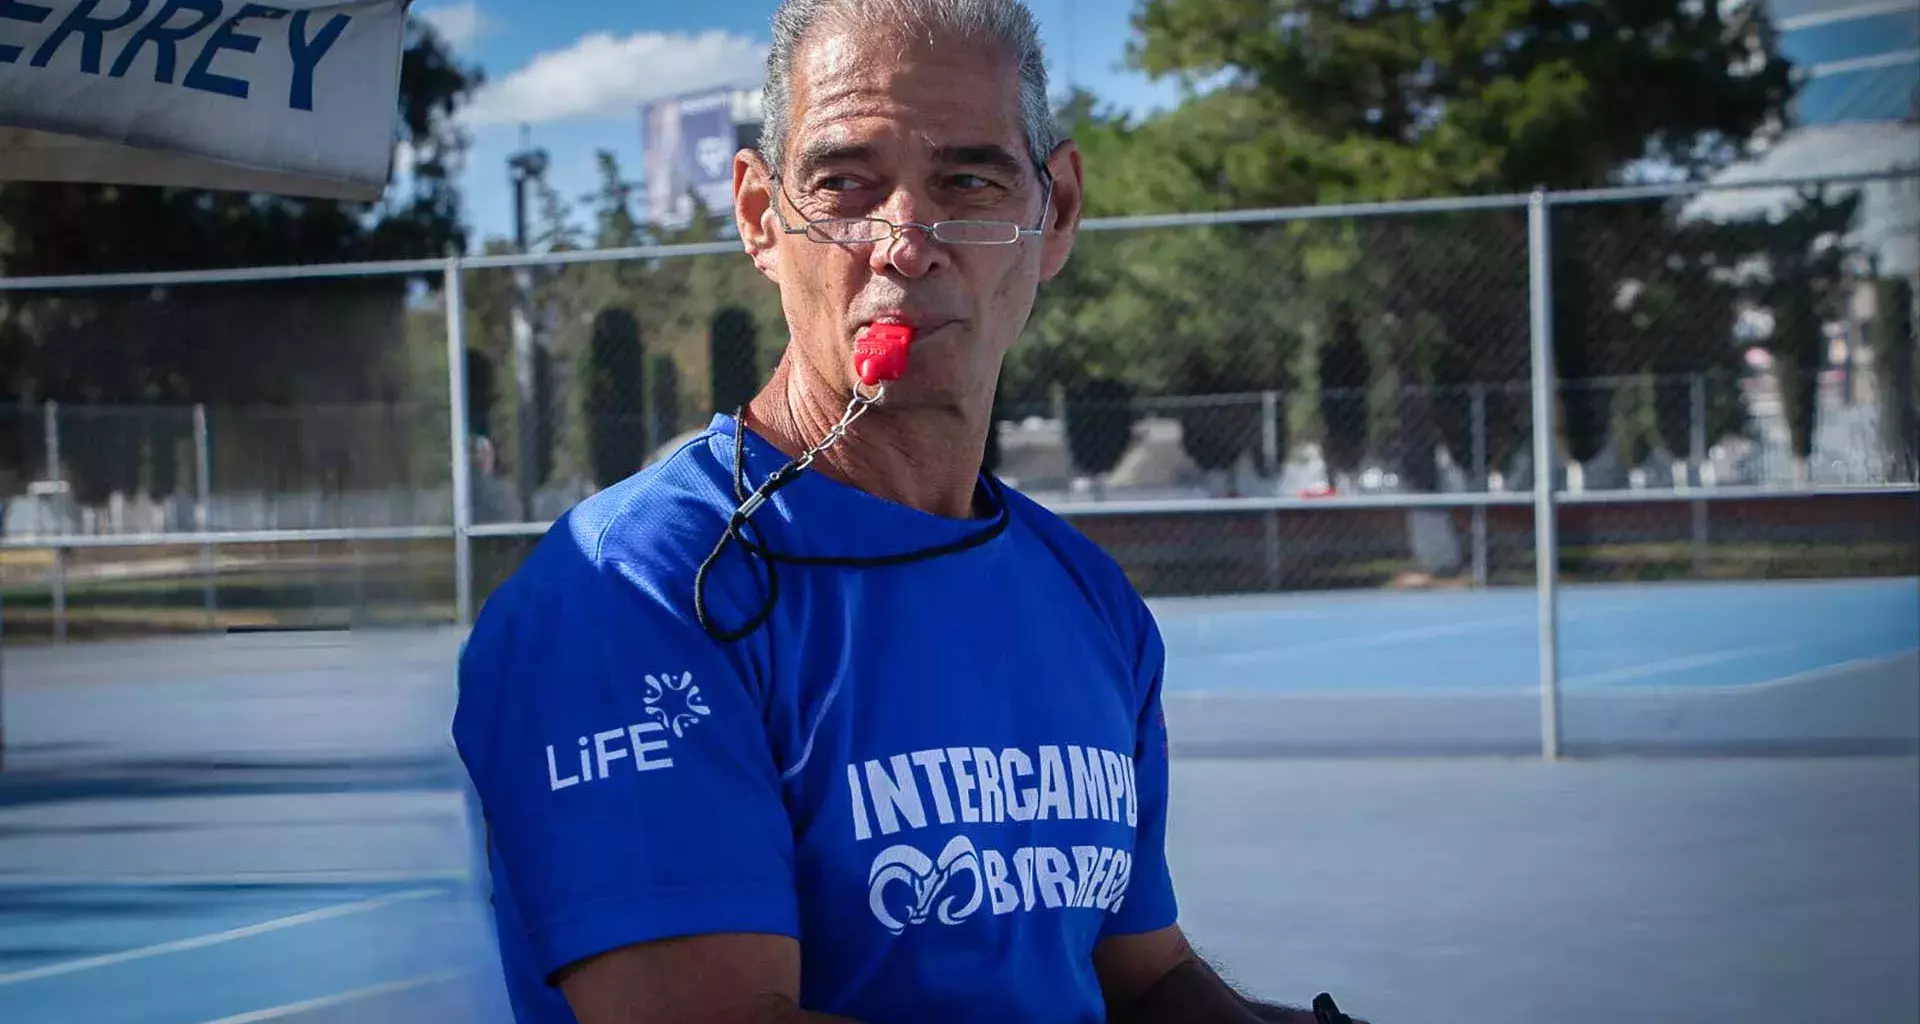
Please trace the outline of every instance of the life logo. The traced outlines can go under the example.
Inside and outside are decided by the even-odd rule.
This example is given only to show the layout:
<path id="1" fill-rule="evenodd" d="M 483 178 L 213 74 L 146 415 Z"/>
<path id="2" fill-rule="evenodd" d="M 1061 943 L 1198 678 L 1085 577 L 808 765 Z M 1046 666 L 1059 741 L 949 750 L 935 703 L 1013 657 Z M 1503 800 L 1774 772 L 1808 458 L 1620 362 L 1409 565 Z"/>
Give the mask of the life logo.
<path id="1" fill-rule="evenodd" d="M 986 892 L 980 857 L 969 838 L 963 835 L 950 839 L 936 860 L 911 845 L 895 845 L 880 852 L 870 870 L 869 906 L 881 924 L 897 936 L 909 925 L 920 925 L 935 917 L 945 925 L 956 925 L 978 911 Z"/>
<path id="2" fill-rule="evenodd" d="M 712 713 L 689 672 L 644 675 L 645 690 L 642 696 L 643 712 L 648 720 L 578 736 L 577 774 L 570 763 L 563 775 L 561 762 L 565 760 L 551 743 L 545 747 L 547 780 L 551 793 L 608 779 L 616 762 L 629 759 L 635 772 L 649 772 L 673 767 L 669 741 L 662 735 L 669 733 L 676 739 L 684 738 L 688 730 Z"/>
<path id="3" fill-rule="evenodd" d="M 684 737 L 684 730 L 712 712 L 704 701 L 698 686 L 693 684 L 691 672 L 683 672 L 676 676 L 670 672 L 659 675 L 647 674 L 644 678 L 646 689 L 643 699 L 646 714 L 678 738 Z"/>

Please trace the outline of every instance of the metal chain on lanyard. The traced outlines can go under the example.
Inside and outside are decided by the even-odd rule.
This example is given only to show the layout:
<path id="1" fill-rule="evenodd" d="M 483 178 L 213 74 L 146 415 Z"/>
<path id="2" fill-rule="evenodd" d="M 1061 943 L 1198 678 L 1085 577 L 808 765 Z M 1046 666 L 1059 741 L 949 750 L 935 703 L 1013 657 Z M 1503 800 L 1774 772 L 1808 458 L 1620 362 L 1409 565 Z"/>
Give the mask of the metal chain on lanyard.
<path id="1" fill-rule="evenodd" d="M 800 456 L 770 477 L 742 504 L 736 509 L 735 520 L 740 523 L 749 518 L 787 481 L 809 468 L 816 458 L 844 438 L 852 424 L 871 407 L 877 404 L 884 398 L 886 387 L 884 383 L 876 387 L 871 397 L 862 394 L 860 388 L 856 386 L 846 409 L 839 420 L 818 443 L 804 450 Z"/>
<path id="2" fill-rule="evenodd" d="M 780 585 L 776 564 L 854 569 L 874 569 L 903 565 L 962 552 L 981 545 L 1004 533 L 1010 521 L 1010 508 L 989 473 L 982 477 L 998 511 L 993 521 L 984 528 L 944 544 L 903 552 L 859 557 L 794 555 L 777 551 L 746 535 L 750 517 L 782 488 L 793 482 L 822 454 L 846 437 L 852 424 L 885 397 L 885 384 L 880 382 L 869 395 L 857 387 L 838 423 L 818 442 L 778 470 L 749 495 L 745 482 L 745 449 L 744 410 L 736 414 L 733 479 L 737 504 L 718 543 L 696 571 L 694 601 L 696 616 L 708 635 L 719 642 L 731 642 L 748 636 L 766 622 L 779 597 Z M 727 545 L 736 542 L 750 555 L 762 560 L 767 594 L 757 611 L 741 627 L 726 630 L 714 622 L 704 596 L 709 576 Z"/>

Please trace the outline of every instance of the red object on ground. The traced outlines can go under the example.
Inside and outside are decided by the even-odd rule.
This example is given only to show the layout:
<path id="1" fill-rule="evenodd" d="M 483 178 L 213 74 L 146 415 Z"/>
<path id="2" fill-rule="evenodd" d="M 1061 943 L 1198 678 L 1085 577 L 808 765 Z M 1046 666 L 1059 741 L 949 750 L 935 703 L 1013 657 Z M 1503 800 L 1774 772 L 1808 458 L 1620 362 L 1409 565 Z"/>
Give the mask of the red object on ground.
<path id="1" fill-rule="evenodd" d="M 855 342 L 855 368 L 863 383 L 871 387 L 886 381 L 898 380 L 906 372 L 909 350 L 913 336 L 913 328 L 905 324 L 875 323 Z"/>

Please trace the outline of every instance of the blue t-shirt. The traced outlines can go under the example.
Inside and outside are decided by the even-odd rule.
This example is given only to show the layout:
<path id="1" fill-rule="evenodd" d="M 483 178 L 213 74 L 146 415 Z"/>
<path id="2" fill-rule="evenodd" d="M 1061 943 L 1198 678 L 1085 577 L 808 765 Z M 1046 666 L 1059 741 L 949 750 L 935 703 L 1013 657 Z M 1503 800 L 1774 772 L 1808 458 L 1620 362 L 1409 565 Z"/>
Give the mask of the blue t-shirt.
<path id="1" fill-rule="evenodd" d="M 1102 936 L 1150 931 L 1175 923 L 1176 903 L 1163 853 L 1168 782 L 1160 693 L 1164 648 L 1148 609 L 1111 558 L 1049 511 L 1007 488 L 993 488 L 1009 519 L 1001 535 L 961 553 L 884 569 L 779 565 L 777 602 L 765 626 L 737 643 L 714 642 L 695 619 L 693 580 L 732 512 L 733 418 L 721 416 L 671 456 L 572 508 L 486 604 L 462 654 L 454 737 L 486 818 L 495 917 L 508 988 L 522 1022 L 573 1020 L 550 976 L 566 964 L 631 943 L 704 933 L 749 932 L 795 936 L 803 951 L 801 1006 L 877 1024 L 930 1021 L 1083 1022 L 1105 1015 L 1090 954 Z M 957 542 L 992 523 L 926 515 L 808 471 L 753 516 L 758 538 L 777 553 L 803 556 L 872 557 Z M 718 627 L 739 626 L 764 604 L 765 569 L 733 543 L 711 574 L 706 600 Z M 746 433 L 748 490 L 787 461 L 775 447 Z"/>

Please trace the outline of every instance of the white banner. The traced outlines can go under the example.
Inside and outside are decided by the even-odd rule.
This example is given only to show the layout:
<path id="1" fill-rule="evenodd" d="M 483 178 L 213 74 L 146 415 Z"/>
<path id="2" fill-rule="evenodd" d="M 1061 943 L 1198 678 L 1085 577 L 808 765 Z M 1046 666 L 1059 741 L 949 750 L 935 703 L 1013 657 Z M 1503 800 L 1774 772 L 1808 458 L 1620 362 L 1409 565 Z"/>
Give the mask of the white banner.
<path id="1" fill-rule="evenodd" d="M 387 185 L 395 150 L 400 68 L 407 0 L 45 0 L 0 0 L 0 180 L 48 180 L 185 186 L 364 201 L 378 200 Z"/>
<path id="2" fill-rule="evenodd" d="M 722 89 L 700 94 L 658 101 L 645 106 L 644 156 L 650 221 L 664 226 L 681 228 L 693 220 L 695 195 L 706 206 L 709 216 L 724 217 L 732 215 L 732 164 L 736 149 L 736 126 L 733 114 L 734 90 Z"/>

